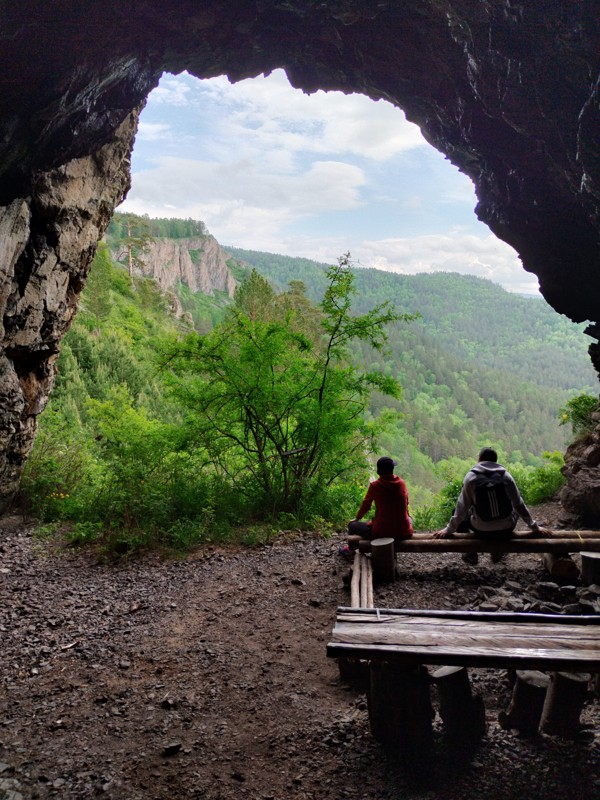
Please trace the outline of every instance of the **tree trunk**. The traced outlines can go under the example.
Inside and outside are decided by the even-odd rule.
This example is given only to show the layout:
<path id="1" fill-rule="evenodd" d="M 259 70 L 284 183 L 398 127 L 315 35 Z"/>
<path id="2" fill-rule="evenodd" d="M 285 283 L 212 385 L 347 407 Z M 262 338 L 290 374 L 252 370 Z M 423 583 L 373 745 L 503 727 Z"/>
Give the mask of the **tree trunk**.
<path id="1" fill-rule="evenodd" d="M 596 584 L 600 584 L 600 553 L 592 552 L 581 552 L 581 563 L 582 567 L 581 572 L 581 578 L 583 583 L 589 585 Z"/>
<path id="2" fill-rule="evenodd" d="M 573 560 L 569 554 L 543 553 L 542 560 L 544 567 L 553 578 L 570 581 L 579 579 L 579 569 L 577 565 Z"/>
<path id="3" fill-rule="evenodd" d="M 368 695 L 369 718 L 372 735 L 381 743 L 390 756 L 403 762 L 406 767 L 418 769 L 428 764 L 433 741 L 432 721 L 434 713 L 430 697 L 430 679 L 426 669 L 421 666 L 409 668 L 383 663 L 371 662 L 370 687 Z"/>
<path id="4" fill-rule="evenodd" d="M 376 584 L 392 583 L 395 579 L 395 562 L 394 539 L 390 537 L 371 540 L 371 555 L 373 571 L 373 579 Z"/>
<path id="5" fill-rule="evenodd" d="M 550 677 L 542 672 L 534 670 L 517 670 L 511 701 L 508 710 L 500 712 L 498 719 L 501 727 L 506 730 L 517 729 L 522 737 L 528 737 L 535 736 L 538 732 L 542 712 L 548 687 L 550 683 Z"/>
<path id="6" fill-rule="evenodd" d="M 435 671 L 432 676 L 438 691 L 439 703 L 439 713 L 444 725 L 444 731 L 449 743 L 453 748 L 469 746 L 478 741 L 486 733 L 485 710 L 481 698 L 472 694 L 467 668 L 458 666 L 443 666 Z"/>
<path id="7" fill-rule="evenodd" d="M 588 684 L 591 678 L 590 674 L 582 673 L 554 672 L 551 676 L 550 685 L 547 692 L 541 716 L 540 729 L 543 733 L 561 736 L 567 738 L 573 738 L 581 730 L 580 715 L 587 696 Z"/>

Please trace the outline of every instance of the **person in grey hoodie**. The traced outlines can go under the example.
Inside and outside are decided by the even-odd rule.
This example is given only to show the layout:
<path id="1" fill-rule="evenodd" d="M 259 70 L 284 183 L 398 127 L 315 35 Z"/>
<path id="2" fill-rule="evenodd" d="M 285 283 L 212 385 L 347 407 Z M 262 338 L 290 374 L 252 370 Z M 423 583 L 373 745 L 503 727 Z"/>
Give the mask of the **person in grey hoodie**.
<path id="1" fill-rule="evenodd" d="M 460 494 L 452 517 L 445 528 L 433 534 L 434 538 L 451 538 L 455 532 L 470 532 L 479 538 L 507 539 L 513 536 L 519 516 L 529 528 L 532 536 L 551 536 L 552 532 L 540 526 L 532 517 L 522 498 L 512 475 L 501 465 L 497 463 L 497 453 L 492 447 L 486 447 L 480 451 L 477 463 L 465 476 Z M 463 560 L 467 563 L 476 564 L 478 559 L 477 553 L 464 553 Z M 492 562 L 501 560 L 502 554 L 491 554 Z"/>

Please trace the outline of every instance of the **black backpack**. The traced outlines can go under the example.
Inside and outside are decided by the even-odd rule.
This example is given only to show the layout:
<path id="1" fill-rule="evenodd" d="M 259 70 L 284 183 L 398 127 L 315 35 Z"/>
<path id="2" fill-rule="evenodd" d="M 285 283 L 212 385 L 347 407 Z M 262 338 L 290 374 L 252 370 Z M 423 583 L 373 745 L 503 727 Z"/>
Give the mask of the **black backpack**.
<path id="1" fill-rule="evenodd" d="M 490 473 L 475 472 L 476 477 L 475 484 L 475 512 L 481 520 L 489 522 L 499 519 L 505 519 L 512 514 L 512 504 L 507 491 L 503 472 L 495 471 Z"/>

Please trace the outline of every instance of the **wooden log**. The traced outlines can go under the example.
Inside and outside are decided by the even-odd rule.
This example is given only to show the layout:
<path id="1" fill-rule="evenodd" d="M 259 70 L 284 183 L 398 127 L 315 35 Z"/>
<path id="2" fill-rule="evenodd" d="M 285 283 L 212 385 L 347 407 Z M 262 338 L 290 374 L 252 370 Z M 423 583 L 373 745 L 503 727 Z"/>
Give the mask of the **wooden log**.
<path id="1" fill-rule="evenodd" d="M 552 577 L 561 580 L 570 581 L 579 579 L 579 569 L 577 565 L 570 556 L 569 554 L 545 553 L 542 556 L 542 561 L 545 569 Z"/>
<path id="2" fill-rule="evenodd" d="M 414 767 L 428 763 L 433 741 L 432 723 L 434 712 L 430 697 L 430 680 L 426 669 L 420 666 L 401 668 L 383 662 L 371 664 L 368 698 L 368 708 L 371 733 L 383 746 L 389 755 L 404 762 L 405 766 Z"/>
<path id="3" fill-rule="evenodd" d="M 596 584 L 600 584 L 600 553 L 594 552 L 581 552 L 581 578 L 583 583 L 587 585 Z"/>
<path id="4" fill-rule="evenodd" d="M 528 531 L 516 531 L 511 540 L 520 541 L 530 539 L 544 539 L 547 541 L 555 539 L 576 539 L 581 541 L 592 540 L 600 538 L 600 530 L 565 530 L 560 529 L 552 531 L 552 537 L 545 537 L 537 536 Z M 416 532 L 410 539 L 401 541 L 427 541 L 433 538 L 433 532 Z M 455 533 L 452 540 L 462 540 L 475 538 L 472 533 Z"/>
<path id="5" fill-rule="evenodd" d="M 379 584 L 389 583 L 395 581 L 395 562 L 394 539 L 390 537 L 373 539 L 371 545 L 371 554 L 374 583 Z"/>
<path id="6" fill-rule="evenodd" d="M 370 676 L 369 662 L 362 659 L 339 658 L 338 663 L 339 674 L 341 682 L 350 686 L 357 691 L 364 693 L 368 692 L 369 688 Z"/>
<path id="7" fill-rule="evenodd" d="M 486 732 L 485 710 L 481 697 L 473 695 L 466 667 L 450 666 L 443 666 L 435 671 L 432 676 L 434 682 L 437 688 L 439 700 L 439 713 L 444 725 L 444 733 L 454 750 L 469 747 L 480 739 Z"/>
<path id="8" fill-rule="evenodd" d="M 367 608 L 374 608 L 373 578 L 372 565 L 371 559 L 367 559 L 367 582 L 368 580 L 367 589 Z"/>
<path id="9" fill-rule="evenodd" d="M 396 552 L 426 552 L 465 553 L 469 552 L 486 553 L 542 553 L 549 552 L 572 553 L 585 551 L 600 553 L 600 537 L 583 538 L 554 536 L 550 538 L 541 537 L 537 538 L 521 536 L 516 536 L 505 541 L 463 536 L 446 539 L 438 539 L 416 535 L 408 539 L 396 541 Z"/>
<path id="10" fill-rule="evenodd" d="M 549 623 L 558 625 L 595 626 L 600 625 L 600 617 L 594 614 L 588 615 L 563 615 L 526 612 L 492 612 L 427 609 L 387 609 L 383 610 L 379 609 L 373 609 L 361 612 L 361 616 L 372 616 L 379 617 L 382 613 L 387 617 L 423 617 L 436 619 L 501 622 L 510 622 L 530 624 Z M 353 609 L 341 606 L 337 610 L 338 616 L 347 612 L 353 615 Z"/>
<path id="11" fill-rule="evenodd" d="M 359 539 L 358 546 L 358 550 L 363 554 L 367 554 L 371 553 L 371 540 L 363 539 Z"/>
<path id="12" fill-rule="evenodd" d="M 588 684 L 592 676 L 587 673 L 561 672 L 553 672 L 551 676 L 550 685 L 547 691 L 540 722 L 540 731 L 547 734 L 560 736 L 566 738 L 572 738 L 580 732 L 582 727 L 580 717 L 582 709 L 588 694 Z"/>
<path id="13" fill-rule="evenodd" d="M 351 581 L 351 608 L 358 608 L 360 604 L 360 573 L 361 555 L 357 550 L 354 557 L 352 578 Z"/>
<path id="14" fill-rule="evenodd" d="M 368 556 L 364 555 L 361 555 L 360 576 L 360 605 L 363 609 L 368 607 L 368 583 L 369 579 L 368 574 Z"/>
<path id="15" fill-rule="evenodd" d="M 353 552 L 358 548 L 358 545 L 361 539 L 360 535 L 348 535 L 347 539 L 348 543 L 349 550 Z"/>
<path id="16" fill-rule="evenodd" d="M 498 718 L 500 726 L 506 730 L 517 729 L 522 737 L 531 737 L 537 735 L 548 686 L 550 682 L 550 677 L 541 671 L 533 670 L 517 670 L 511 700 L 507 711 L 501 711 Z"/>

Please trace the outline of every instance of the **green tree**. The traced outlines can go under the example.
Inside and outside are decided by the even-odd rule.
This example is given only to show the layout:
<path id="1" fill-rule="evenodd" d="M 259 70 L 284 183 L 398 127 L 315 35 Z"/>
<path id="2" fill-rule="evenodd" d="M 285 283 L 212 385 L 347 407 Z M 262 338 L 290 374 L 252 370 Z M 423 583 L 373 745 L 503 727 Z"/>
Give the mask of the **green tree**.
<path id="1" fill-rule="evenodd" d="M 125 257 L 132 288 L 134 288 L 133 272 L 135 268 L 140 268 L 144 265 L 143 257 L 152 243 L 153 239 L 148 220 L 133 214 L 124 214 L 120 216 L 121 229 L 119 241 L 119 249 L 117 253 L 117 260 L 121 261 Z"/>
<path id="2" fill-rule="evenodd" d="M 397 397 L 401 391 L 396 381 L 379 373 L 362 371 L 350 362 L 348 348 L 353 339 L 364 340 L 377 350 L 385 347 L 387 324 L 413 317 L 398 314 L 385 302 L 365 314 L 354 316 L 350 313 L 354 289 L 348 254 L 327 271 L 328 286 L 320 306 L 320 340 L 316 343 L 303 333 L 292 309 L 282 321 L 275 306 L 271 318 L 250 318 L 246 294 L 239 293 L 224 322 L 205 338 L 193 334 L 173 354 L 171 363 L 179 378 L 174 386 L 178 397 L 190 412 L 188 419 L 190 443 L 205 450 L 208 458 L 262 513 L 301 512 L 302 506 L 323 492 L 337 479 L 363 467 L 373 443 L 373 427 L 364 423 L 364 412 L 372 389 Z M 255 279 L 255 289 L 265 290 Z"/>
<path id="3" fill-rule="evenodd" d="M 588 433 L 595 427 L 596 421 L 593 414 L 599 410 L 600 402 L 598 398 L 584 392 L 569 400 L 559 411 L 560 424 L 563 425 L 570 423 L 575 437 Z"/>

